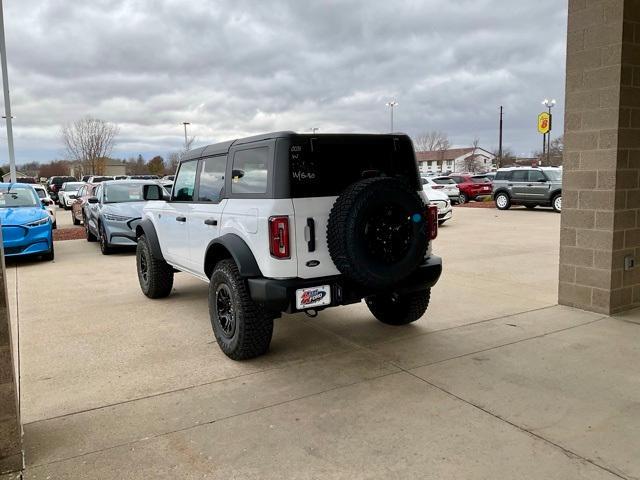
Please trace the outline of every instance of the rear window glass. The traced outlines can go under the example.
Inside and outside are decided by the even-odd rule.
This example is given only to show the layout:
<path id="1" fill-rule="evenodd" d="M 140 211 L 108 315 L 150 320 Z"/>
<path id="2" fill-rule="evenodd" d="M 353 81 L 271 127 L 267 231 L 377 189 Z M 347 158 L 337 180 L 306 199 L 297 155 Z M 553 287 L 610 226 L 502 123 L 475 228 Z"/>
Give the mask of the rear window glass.
<path id="1" fill-rule="evenodd" d="M 476 183 L 489 183 L 490 181 L 487 177 L 483 176 L 473 176 L 475 177 L 471 177 L 471 182 Z"/>
<path id="2" fill-rule="evenodd" d="M 232 193 L 239 194 L 258 194 L 267 192 L 267 168 L 269 156 L 269 147 L 259 147 L 250 149 L 236 151 L 233 162 L 232 175 Z"/>
<path id="3" fill-rule="evenodd" d="M 433 179 L 433 180 L 435 183 L 444 185 L 451 184 L 455 184 L 455 183 L 452 179 L 448 178 L 435 178 L 437 179 Z"/>
<path id="4" fill-rule="evenodd" d="M 421 182 L 418 175 L 412 143 L 406 137 L 351 135 L 321 135 L 317 137 L 303 136 L 292 139 L 292 143 L 289 147 L 289 168 L 290 194 L 293 198 L 308 197 L 333 196 L 339 195 L 348 186 L 364 178 L 379 176 L 402 177 L 416 190 L 421 189 Z"/>
<path id="5" fill-rule="evenodd" d="M 528 181 L 528 171 L 526 170 L 518 170 L 512 172 L 512 180 L 515 181 L 525 182 Z"/>
<path id="6" fill-rule="evenodd" d="M 495 176 L 495 180 L 508 180 L 511 176 L 511 171 L 498 171 Z"/>

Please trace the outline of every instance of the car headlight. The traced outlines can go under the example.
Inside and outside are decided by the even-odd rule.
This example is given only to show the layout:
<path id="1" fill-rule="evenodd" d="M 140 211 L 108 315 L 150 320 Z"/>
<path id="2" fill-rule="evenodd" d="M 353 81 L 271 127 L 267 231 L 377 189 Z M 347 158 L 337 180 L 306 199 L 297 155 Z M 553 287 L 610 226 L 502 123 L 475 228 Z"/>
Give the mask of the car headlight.
<path id="1" fill-rule="evenodd" d="M 43 225 L 49 223 L 50 219 L 50 218 L 47 214 L 47 216 L 40 219 L 36 221 L 32 222 L 26 224 L 27 227 L 35 227 Z"/>
<path id="2" fill-rule="evenodd" d="M 119 215 L 112 214 L 108 213 L 105 213 L 104 216 L 105 219 L 111 221 L 125 222 L 129 220 L 131 218 L 130 217 Z"/>

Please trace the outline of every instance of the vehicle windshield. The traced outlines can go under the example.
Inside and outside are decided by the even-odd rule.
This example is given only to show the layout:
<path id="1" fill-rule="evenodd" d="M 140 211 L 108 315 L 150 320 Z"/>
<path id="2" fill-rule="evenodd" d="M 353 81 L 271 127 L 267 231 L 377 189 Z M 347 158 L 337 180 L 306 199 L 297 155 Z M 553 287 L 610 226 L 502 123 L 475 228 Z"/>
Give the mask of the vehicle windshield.
<path id="1" fill-rule="evenodd" d="M 545 175 L 552 181 L 561 181 L 562 179 L 562 171 L 558 169 L 558 170 L 553 169 L 555 170 L 544 170 Z"/>
<path id="2" fill-rule="evenodd" d="M 64 184 L 62 189 L 66 191 L 77 191 L 83 184 L 83 182 L 68 182 Z"/>
<path id="3" fill-rule="evenodd" d="M 105 189 L 105 203 L 112 203 L 135 202 L 143 201 L 143 183 L 126 183 L 122 181 L 118 183 L 108 184 Z"/>
<path id="4" fill-rule="evenodd" d="M 443 185 L 454 184 L 456 182 L 449 178 L 436 178 L 431 180 L 435 183 Z"/>
<path id="5" fill-rule="evenodd" d="M 0 188 L 0 208 L 29 207 L 35 207 L 39 205 L 39 201 L 32 189 L 20 188 Z"/>

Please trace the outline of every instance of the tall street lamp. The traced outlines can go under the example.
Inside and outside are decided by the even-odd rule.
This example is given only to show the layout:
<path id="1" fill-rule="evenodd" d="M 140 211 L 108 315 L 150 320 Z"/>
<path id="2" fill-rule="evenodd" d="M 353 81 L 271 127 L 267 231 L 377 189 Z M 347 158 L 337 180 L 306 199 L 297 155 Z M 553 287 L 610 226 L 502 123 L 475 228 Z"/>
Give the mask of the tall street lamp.
<path id="1" fill-rule="evenodd" d="M 183 122 L 184 130 L 184 137 L 185 145 L 185 149 L 186 151 L 188 147 L 187 130 L 187 125 L 190 125 L 190 122 Z"/>
<path id="2" fill-rule="evenodd" d="M 546 135 L 546 151 L 547 163 L 550 164 L 550 144 L 551 140 L 552 120 L 552 116 L 551 112 L 552 108 L 556 105 L 556 100 L 552 99 L 550 100 L 545 98 L 541 103 L 548 108 L 549 118 L 549 129 Z M 545 142 L 543 136 L 543 158 L 544 156 L 544 148 Z"/>
<path id="3" fill-rule="evenodd" d="M 394 129 L 394 116 L 393 118 L 394 107 L 398 105 L 398 101 L 393 100 L 386 103 L 386 106 L 390 107 L 390 133 L 393 133 Z"/>

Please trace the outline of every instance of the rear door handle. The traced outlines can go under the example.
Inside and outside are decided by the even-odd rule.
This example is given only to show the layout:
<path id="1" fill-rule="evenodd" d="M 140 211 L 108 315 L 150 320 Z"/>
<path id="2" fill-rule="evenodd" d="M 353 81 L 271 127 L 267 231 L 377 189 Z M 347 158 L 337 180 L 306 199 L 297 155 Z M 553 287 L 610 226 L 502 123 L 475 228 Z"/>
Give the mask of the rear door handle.
<path id="1" fill-rule="evenodd" d="M 186 222 L 186 217 L 182 216 L 178 216 L 177 218 L 176 216 L 176 221 L 181 222 Z"/>
<path id="2" fill-rule="evenodd" d="M 219 223 L 217 221 L 216 219 L 208 218 L 210 219 L 205 219 L 204 222 L 206 225 L 215 226 Z"/>

